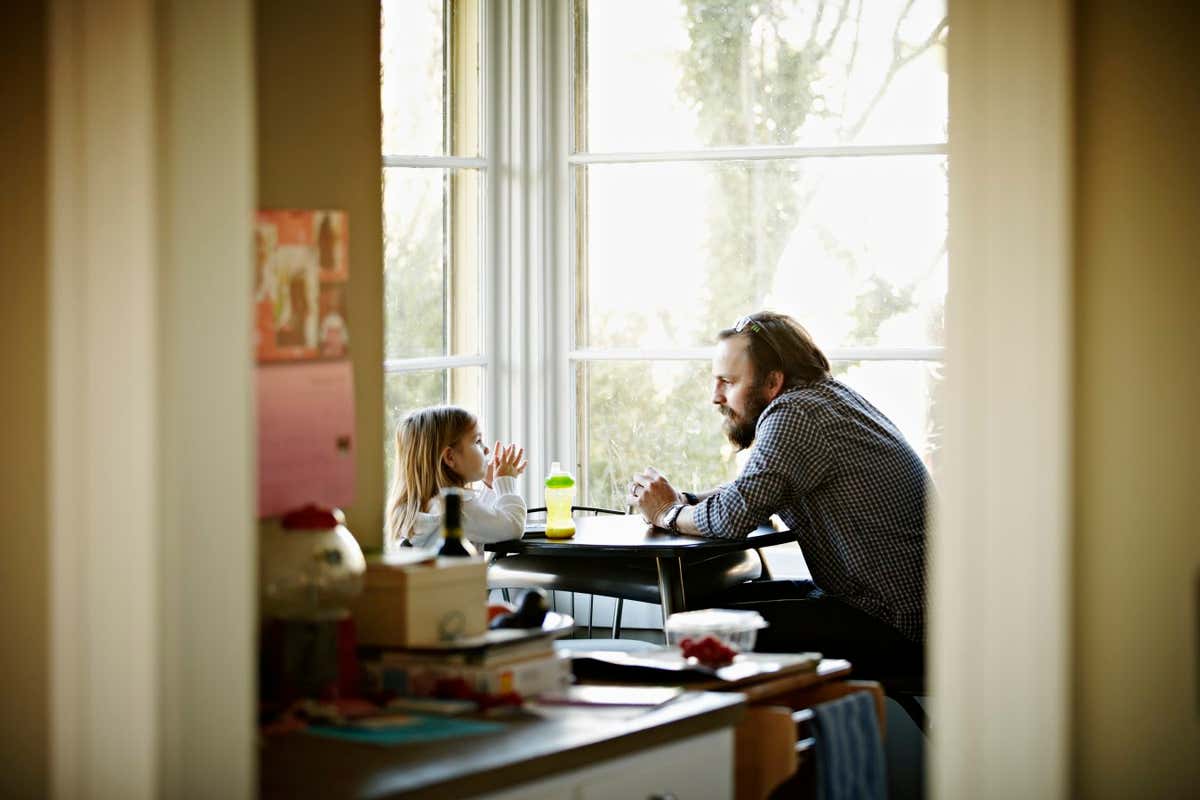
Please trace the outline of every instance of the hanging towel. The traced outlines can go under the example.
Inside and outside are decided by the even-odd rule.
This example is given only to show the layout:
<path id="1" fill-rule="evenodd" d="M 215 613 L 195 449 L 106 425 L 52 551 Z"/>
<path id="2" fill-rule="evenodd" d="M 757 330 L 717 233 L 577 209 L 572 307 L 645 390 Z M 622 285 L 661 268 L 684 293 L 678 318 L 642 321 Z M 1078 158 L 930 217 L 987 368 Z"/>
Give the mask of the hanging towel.
<path id="1" fill-rule="evenodd" d="M 852 693 L 842 698 L 815 706 L 813 723 L 816 754 L 817 800 L 886 800 L 887 791 L 884 758 L 873 696 L 868 692 L 861 691 Z"/>

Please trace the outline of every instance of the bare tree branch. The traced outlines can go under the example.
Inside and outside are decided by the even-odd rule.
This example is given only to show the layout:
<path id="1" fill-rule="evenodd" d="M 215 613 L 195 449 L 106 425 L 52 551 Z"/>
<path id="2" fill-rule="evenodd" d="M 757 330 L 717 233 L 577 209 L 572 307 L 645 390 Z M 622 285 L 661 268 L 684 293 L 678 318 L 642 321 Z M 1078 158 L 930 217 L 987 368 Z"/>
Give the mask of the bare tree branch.
<path id="1" fill-rule="evenodd" d="M 822 51 L 827 53 L 831 48 L 844 24 L 848 17 L 850 4 L 853 0 L 845 0 L 842 4 L 840 10 L 838 20 L 825 42 L 823 46 Z M 858 10 L 861 15 L 861 2 Z"/>
<path id="2" fill-rule="evenodd" d="M 864 0 L 859 0 L 859 4 L 855 17 L 855 28 L 851 52 L 847 64 L 845 72 L 847 79 L 843 86 L 842 96 L 840 108 L 845 110 L 849 85 L 849 76 L 852 74 L 858 51 L 858 44 L 861 34 L 861 23 Z"/>
<path id="3" fill-rule="evenodd" d="M 805 50 L 810 50 L 815 45 L 820 26 L 825 10 L 825 0 L 821 0 L 818 6 L 817 13 L 810 30 L 810 34 L 805 46 Z"/>
<path id="4" fill-rule="evenodd" d="M 848 139 L 854 139 L 865 125 L 875 108 L 886 92 L 898 72 L 906 65 L 936 44 L 943 40 L 942 33 L 946 30 L 948 23 L 946 18 L 942 19 L 923 43 L 906 55 L 901 56 L 903 45 L 899 38 L 899 30 L 903 17 L 897 23 L 893 41 L 894 58 L 882 83 L 858 121 L 850 130 Z M 908 7 L 911 8 L 913 0 L 910 0 Z"/>
<path id="5" fill-rule="evenodd" d="M 894 51 L 899 47 L 900 41 L 899 31 L 915 3 L 915 0 L 909 0 L 898 18 L 894 27 L 892 38 Z"/>

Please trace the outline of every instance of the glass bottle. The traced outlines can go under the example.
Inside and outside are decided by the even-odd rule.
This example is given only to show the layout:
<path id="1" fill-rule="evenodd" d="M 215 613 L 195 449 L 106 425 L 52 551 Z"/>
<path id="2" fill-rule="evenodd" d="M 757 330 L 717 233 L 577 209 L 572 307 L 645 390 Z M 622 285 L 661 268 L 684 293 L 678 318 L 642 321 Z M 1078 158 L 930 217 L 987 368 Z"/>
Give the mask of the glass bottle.
<path id="1" fill-rule="evenodd" d="M 443 539 L 441 547 L 438 553 L 439 557 L 470 557 L 476 554 L 473 545 L 466 541 L 463 535 L 462 524 L 462 504 L 463 498 L 460 490 L 451 488 L 443 489 L 442 496 L 443 513 L 442 520 L 442 531 Z"/>
<path id="2" fill-rule="evenodd" d="M 545 482 L 545 503 L 547 510 L 546 537 L 558 539 L 573 537 L 575 531 L 575 525 L 571 514 L 571 510 L 575 495 L 575 480 L 571 475 L 562 469 L 559 462 L 555 461 L 551 466 L 551 470 Z"/>

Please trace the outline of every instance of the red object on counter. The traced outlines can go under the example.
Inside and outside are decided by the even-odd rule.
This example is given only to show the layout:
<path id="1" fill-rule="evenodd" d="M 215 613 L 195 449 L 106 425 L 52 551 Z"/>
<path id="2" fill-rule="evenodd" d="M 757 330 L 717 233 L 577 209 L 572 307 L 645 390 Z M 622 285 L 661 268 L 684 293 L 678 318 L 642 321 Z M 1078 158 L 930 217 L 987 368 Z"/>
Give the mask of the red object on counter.
<path id="1" fill-rule="evenodd" d="M 680 643 L 681 651 L 685 658 L 695 657 L 702 665 L 712 668 L 724 666 L 732 662 L 737 653 L 714 636 L 710 635 L 698 640 L 684 638 Z"/>
<path id="2" fill-rule="evenodd" d="M 310 504 L 299 509 L 289 512 L 281 518 L 281 527 L 286 530 L 323 530 L 333 528 L 338 525 L 338 520 L 330 509 Z"/>

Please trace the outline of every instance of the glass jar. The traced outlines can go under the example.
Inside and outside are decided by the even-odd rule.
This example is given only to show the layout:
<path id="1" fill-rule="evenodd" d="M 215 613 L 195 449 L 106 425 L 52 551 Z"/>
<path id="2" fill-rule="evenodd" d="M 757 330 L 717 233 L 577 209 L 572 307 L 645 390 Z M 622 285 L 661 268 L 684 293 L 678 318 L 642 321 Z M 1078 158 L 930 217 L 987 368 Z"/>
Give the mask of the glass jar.
<path id="1" fill-rule="evenodd" d="M 345 525 L 341 512 L 309 506 L 286 515 L 282 520 L 264 521 L 260 553 L 260 605 L 263 616 L 268 618 L 315 621 L 344 618 L 348 614 L 349 601 L 362 590 L 366 564 L 361 548 Z"/>

